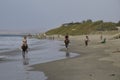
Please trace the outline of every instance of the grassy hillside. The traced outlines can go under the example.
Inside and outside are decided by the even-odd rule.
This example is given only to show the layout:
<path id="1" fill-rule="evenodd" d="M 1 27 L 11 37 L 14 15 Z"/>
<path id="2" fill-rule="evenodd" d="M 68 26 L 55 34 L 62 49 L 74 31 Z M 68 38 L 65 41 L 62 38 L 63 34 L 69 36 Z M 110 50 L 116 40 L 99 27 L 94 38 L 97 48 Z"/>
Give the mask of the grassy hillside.
<path id="1" fill-rule="evenodd" d="M 65 35 L 67 33 L 69 33 L 71 35 L 78 35 L 87 34 L 100 31 L 109 31 L 118 30 L 116 26 L 118 26 L 118 24 L 117 23 L 109 22 L 103 22 L 102 20 L 93 22 L 90 20 L 86 20 L 88 21 L 78 22 L 72 23 L 74 22 L 70 23 L 68 23 L 64 24 L 57 28 L 50 30 L 45 33 L 48 35 L 58 34 Z"/>

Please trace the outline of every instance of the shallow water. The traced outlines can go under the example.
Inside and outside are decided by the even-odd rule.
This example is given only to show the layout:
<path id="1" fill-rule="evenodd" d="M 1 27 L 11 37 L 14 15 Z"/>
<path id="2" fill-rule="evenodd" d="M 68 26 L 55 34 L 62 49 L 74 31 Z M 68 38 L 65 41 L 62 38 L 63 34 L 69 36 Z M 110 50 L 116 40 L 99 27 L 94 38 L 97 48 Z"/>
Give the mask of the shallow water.
<path id="1" fill-rule="evenodd" d="M 26 65 L 23 65 L 19 62 L 9 62 L 5 63 L 1 65 L 0 66 L 0 79 L 3 80 L 46 80 L 46 77 L 45 77 L 43 72 L 38 72 L 26 71 L 30 68 Z"/>
<path id="2" fill-rule="evenodd" d="M 5 61 L 2 61 L 0 64 L 0 79 L 3 80 L 46 80 L 47 78 L 44 74 L 44 72 L 31 71 L 27 71 L 31 69 L 29 66 L 32 65 L 36 64 L 41 63 L 49 62 L 57 60 L 64 59 L 66 58 L 78 56 L 78 54 L 72 53 L 68 53 L 71 55 L 69 56 L 70 57 L 66 56 L 66 52 L 63 52 L 59 51 L 62 47 L 63 49 L 63 46 L 59 46 L 63 43 L 59 41 L 55 41 L 47 40 L 45 44 L 39 45 L 38 43 L 37 48 L 38 46 L 41 47 L 39 46 L 43 47 L 43 48 L 39 50 L 40 49 L 31 51 L 26 55 L 26 59 L 24 59 L 23 60 L 22 55 L 20 55 L 10 56 L 10 55 L 5 57 L 5 59 L 4 59 Z M 20 52 L 19 54 L 21 54 Z"/>

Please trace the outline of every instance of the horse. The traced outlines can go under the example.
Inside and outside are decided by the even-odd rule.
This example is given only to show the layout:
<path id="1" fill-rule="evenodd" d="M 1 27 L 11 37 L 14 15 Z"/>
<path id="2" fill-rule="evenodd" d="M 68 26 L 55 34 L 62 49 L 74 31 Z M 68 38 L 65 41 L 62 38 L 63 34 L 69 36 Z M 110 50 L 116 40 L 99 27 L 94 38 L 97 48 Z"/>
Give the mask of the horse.
<path id="1" fill-rule="evenodd" d="M 25 53 L 28 53 L 28 45 L 27 44 L 23 44 L 21 47 L 22 51 L 22 55 L 25 60 Z"/>
<path id="2" fill-rule="evenodd" d="M 69 39 L 65 39 L 64 41 L 66 49 L 67 47 L 68 49 L 69 41 L 70 43 Z"/>

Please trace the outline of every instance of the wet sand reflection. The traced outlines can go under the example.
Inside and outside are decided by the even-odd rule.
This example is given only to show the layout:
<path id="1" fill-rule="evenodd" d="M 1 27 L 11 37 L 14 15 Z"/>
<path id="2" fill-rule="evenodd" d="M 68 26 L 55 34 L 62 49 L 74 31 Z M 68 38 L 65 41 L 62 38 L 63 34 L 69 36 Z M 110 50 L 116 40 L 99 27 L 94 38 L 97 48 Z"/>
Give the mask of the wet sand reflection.
<path id="1" fill-rule="evenodd" d="M 66 51 L 66 57 L 70 57 L 70 53 L 68 49 Z"/>

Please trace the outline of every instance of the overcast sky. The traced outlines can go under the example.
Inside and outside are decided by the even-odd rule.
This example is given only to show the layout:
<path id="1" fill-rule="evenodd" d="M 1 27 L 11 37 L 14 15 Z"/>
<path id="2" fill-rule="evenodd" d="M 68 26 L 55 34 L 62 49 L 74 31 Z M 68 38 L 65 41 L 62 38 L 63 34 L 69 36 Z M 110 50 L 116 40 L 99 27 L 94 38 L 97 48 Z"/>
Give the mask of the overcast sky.
<path id="1" fill-rule="evenodd" d="M 80 22 L 84 20 L 91 19 L 94 21 L 99 20 L 109 21 L 118 22 L 120 19 L 120 0 L 0 0 L 0 31 L 3 30 L 16 31 L 29 32 L 38 32 L 45 31 L 49 29 L 57 27 L 64 23 L 75 22 Z"/>

